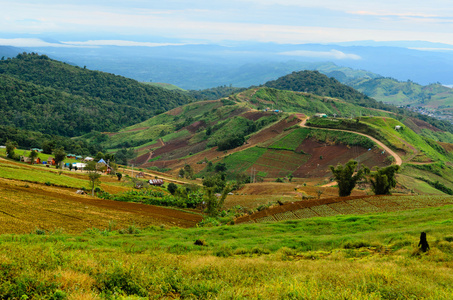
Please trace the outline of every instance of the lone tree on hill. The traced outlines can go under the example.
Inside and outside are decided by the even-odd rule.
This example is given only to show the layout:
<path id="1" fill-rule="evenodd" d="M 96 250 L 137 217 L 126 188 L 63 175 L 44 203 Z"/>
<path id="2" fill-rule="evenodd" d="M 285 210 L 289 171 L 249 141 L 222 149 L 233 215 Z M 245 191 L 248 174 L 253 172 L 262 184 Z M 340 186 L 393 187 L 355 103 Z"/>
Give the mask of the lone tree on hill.
<path id="1" fill-rule="evenodd" d="M 401 168 L 397 165 L 393 165 L 383 168 L 377 169 L 377 171 L 371 173 L 370 176 L 371 187 L 373 191 L 376 195 L 390 195 L 390 189 L 395 187 L 397 183 L 396 180 L 396 172 Z"/>
<path id="2" fill-rule="evenodd" d="M 32 165 L 34 164 L 36 159 L 38 156 L 38 155 L 37 151 L 33 150 L 32 150 L 29 155 L 30 161 Z"/>
<path id="3" fill-rule="evenodd" d="M 96 162 L 92 161 L 90 162 L 88 162 L 85 168 L 85 169 L 88 173 L 89 181 L 89 186 L 91 189 L 91 193 L 93 197 L 94 195 L 94 191 L 97 185 L 98 186 L 101 182 L 100 180 L 101 174 L 97 173 Z"/>
<path id="4" fill-rule="evenodd" d="M 333 175 L 338 184 L 339 190 L 339 197 L 349 196 L 354 188 L 358 180 L 362 178 L 364 174 L 364 169 L 362 168 L 357 171 L 356 170 L 358 162 L 353 160 L 351 160 L 344 165 L 338 164 L 335 168 L 334 166 L 330 166 Z"/>
<path id="5" fill-rule="evenodd" d="M 60 147 L 60 148 L 53 150 L 53 154 L 55 158 L 56 167 L 59 168 L 61 168 L 61 162 L 63 162 L 66 157 L 66 154 L 63 147 Z"/>
<path id="6" fill-rule="evenodd" d="M 16 159 L 15 150 L 18 145 L 16 141 L 10 141 L 8 140 L 5 145 L 6 147 L 6 154 L 8 158 L 12 159 Z"/>

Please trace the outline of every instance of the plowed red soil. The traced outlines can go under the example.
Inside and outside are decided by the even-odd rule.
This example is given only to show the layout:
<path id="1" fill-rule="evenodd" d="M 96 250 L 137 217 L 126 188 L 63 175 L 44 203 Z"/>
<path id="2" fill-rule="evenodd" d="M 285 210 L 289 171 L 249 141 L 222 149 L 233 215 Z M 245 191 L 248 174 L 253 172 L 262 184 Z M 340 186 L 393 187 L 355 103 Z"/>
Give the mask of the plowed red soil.
<path id="1" fill-rule="evenodd" d="M 184 227 L 192 227 L 202 220 L 202 215 L 162 207 L 140 204 L 99 199 L 86 195 L 77 195 L 73 189 L 61 188 L 29 183 L 25 184 L 20 181 L 0 179 L 0 233 L 29 233 L 38 228 L 48 230 L 61 229 L 66 232 L 82 232 L 89 228 L 95 227 L 101 229 L 107 228 L 112 221 L 119 228 L 125 228 L 132 225 L 139 227 L 156 226 L 162 225 Z"/>

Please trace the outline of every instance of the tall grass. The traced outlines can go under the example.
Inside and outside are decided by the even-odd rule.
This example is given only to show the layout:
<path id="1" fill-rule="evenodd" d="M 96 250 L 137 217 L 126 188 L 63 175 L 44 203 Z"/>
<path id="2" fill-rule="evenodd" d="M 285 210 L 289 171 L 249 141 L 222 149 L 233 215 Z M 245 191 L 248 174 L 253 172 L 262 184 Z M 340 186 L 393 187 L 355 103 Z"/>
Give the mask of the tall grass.
<path id="1" fill-rule="evenodd" d="M 39 235 L 0 235 L 0 298 L 49 299 L 94 299 L 99 298 L 161 299 L 166 298 L 207 299 L 449 299 L 453 294 L 453 237 L 452 206 L 393 213 L 358 216 L 343 216 L 284 222 L 276 224 L 262 224 L 221 227 L 184 229 L 156 227 L 144 228 L 140 230 L 91 230 L 82 235 L 74 236 L 58 233 Z M 417 250 L 418 237 L 421 231 L 427 232 L 431 250 L 425 254 Z M 193 243 L 200 238 L 205 244 L 198 246 Z"/>

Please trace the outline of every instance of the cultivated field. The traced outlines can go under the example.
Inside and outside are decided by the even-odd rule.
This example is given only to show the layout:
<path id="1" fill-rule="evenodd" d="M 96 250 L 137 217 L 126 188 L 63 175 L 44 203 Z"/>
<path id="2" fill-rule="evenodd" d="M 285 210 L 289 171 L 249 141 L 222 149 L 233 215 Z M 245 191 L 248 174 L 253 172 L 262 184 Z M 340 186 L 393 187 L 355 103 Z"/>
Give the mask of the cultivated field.
<path id="1" fill-rule="evenodd" d="M 88 176 L 81 172 L 67 171 L 60 174 L 54 169 L 1 160 L 0 165 L 0 233 L 28 233 L 38 230 L 52 231 L 59 230 L 70 233 L 79 233 L 93 227 L 101 229 L 112 227 L 119 229 L 134 226 L 142 227 L 162 225 L 167 226 L 190 227 L 195 226 L 203 217 L 199 214 L 155 206 L 105 200 L 85 195 L 79 195 L 75 192 L 82 187 L 88 187 Z M 130 190 L 131 187 L 110 176 L 102 176 L 101 188 L 111 193 L 116 193 Z"/>
<path id="2" fill-rule="evenodd" d="M 422 196 L 355 196 L 336 198 L 330 198 L 315 200 L 306 200 L 288 203 L 276 207 L 272 207 L 248 216 L 244 216 L 236 219 L 236 224 L 249 222 L 273 222 L 287 220 L 291 220 L 315 217 L 323 217 L 341 215 L 354 215 L 361 214 L 390 212 L 429 207 L 436 207 L 451 204 L 453 204 L 453 196 L 445 195 L 428 195 Z"/>

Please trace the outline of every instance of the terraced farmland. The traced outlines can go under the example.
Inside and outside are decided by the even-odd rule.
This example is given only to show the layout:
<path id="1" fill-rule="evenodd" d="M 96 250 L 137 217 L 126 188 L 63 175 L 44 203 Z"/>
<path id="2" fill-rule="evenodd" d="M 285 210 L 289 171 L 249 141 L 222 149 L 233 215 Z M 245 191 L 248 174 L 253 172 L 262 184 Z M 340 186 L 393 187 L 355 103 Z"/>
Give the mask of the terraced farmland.
<path id="1" fill-rule="evenodd" d="M 445 195 L 423 195 L 421 196 L 366 196 L 335 198 L 316 200 L 309 200 L 287 203 L 281 206 L 270 208 L 248 216 L 244 216 L 236 219 L 236 224 L 243 223 L 274 222 L 288 220 L 351 214 L 354 215 L 361 214 L 387 212 L 439 206 L 453 204 L 453 196 Z"/>

